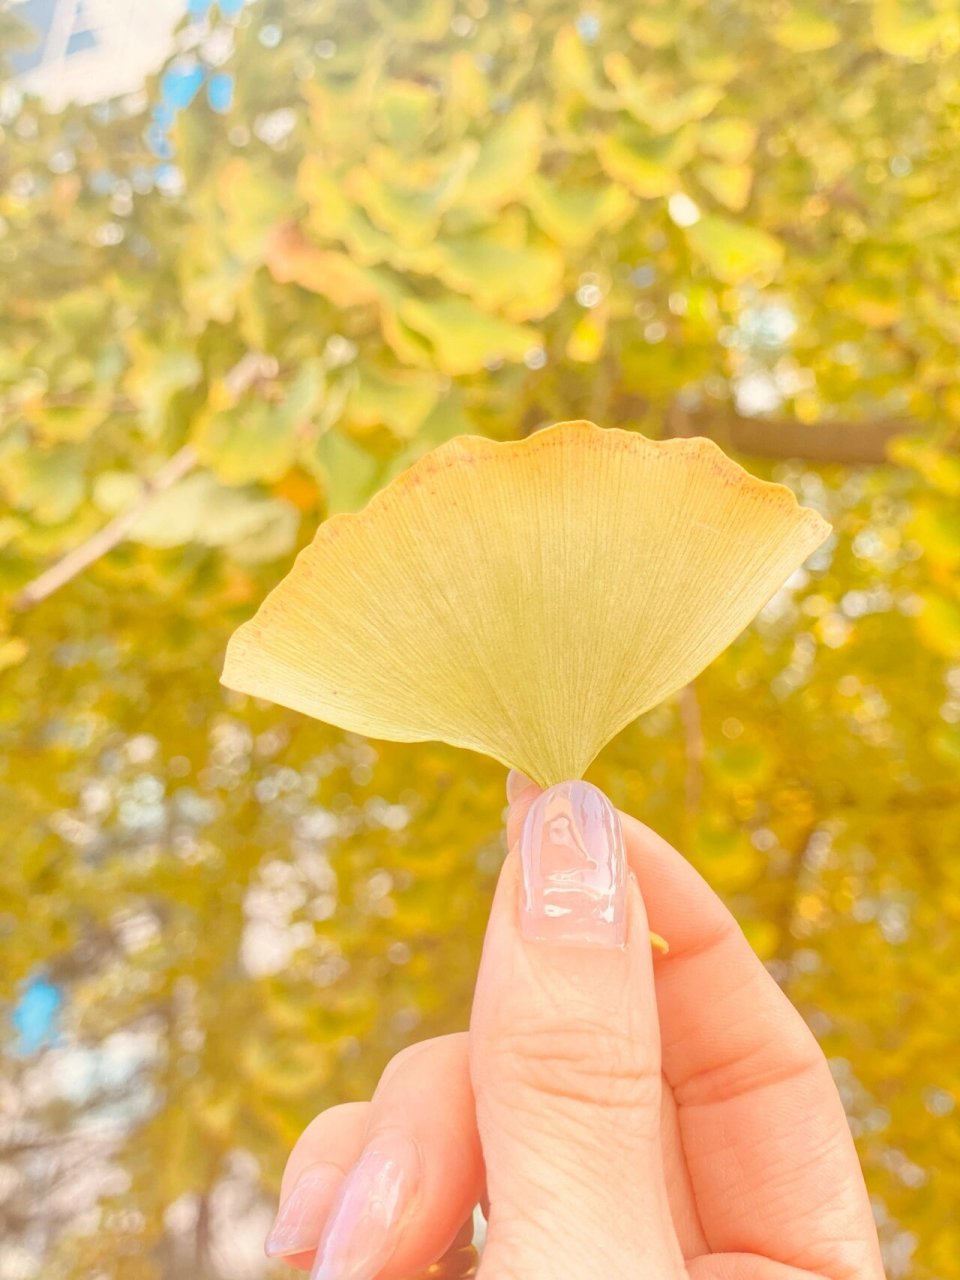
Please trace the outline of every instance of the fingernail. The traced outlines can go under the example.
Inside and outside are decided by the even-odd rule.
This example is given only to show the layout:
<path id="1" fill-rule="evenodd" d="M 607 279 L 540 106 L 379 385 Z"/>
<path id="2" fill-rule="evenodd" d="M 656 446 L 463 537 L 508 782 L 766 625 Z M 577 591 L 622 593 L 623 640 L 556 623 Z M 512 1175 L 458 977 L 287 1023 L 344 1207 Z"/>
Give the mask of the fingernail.
<path id="1" fill-rule="evenodd" d="M 403 1221 L 413 1202 L 421 1175 L 419 1150 L 413 1140 L 401 1132 L 395 1130 L 379 1134 L 372 1140 L 343 1182 L 321 1238 L 311 1280 L 373 1280 L 394 1252 Z"/>
<path id="2" fill-rule="evenodd" d="M 506 781 L 506 793 L 508 804 L 513 804 L 520 794 L 527 788 L 535 785 L 532 779 L 518 770 L 510 768 Z"/>
<path id="3" fill-rule="evenodd" d="M 520 928 L 526 937 L 539 940 L 609 947 L 624 946 L 626 934 L 626 862 L 620 822 L 613 805 L 599 789 L 581 780 L 555 784 L 536 798 L 524 822 L 520 848 L 523 882 Z"/>
<path id="4" fill-rule="evenodd" d="M 265 1241 L 264 1250 L 267 1257 L 279 1257 L 311 1250 L 317 1247 L 323 1224 L 336 1189 L 345 1177 L 342 1170 L 331 1163 L 319 1163 L 307 1168 L 296 1182 L 293 1189 L 281 1204 L 275 1221 Z"/>

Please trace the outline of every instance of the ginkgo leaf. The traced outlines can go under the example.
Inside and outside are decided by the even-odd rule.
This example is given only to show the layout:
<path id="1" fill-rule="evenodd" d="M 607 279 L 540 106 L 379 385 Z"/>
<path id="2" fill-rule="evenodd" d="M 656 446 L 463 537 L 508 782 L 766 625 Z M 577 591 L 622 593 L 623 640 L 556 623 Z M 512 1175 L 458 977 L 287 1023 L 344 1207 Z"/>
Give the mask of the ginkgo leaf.
<path id="1" fill-rule="evenodd" d="M 265 261 L 274 279 L 280 283 L 295 283 L 305 289 L 325 296 L 338 308 L 363 305 L 378 301 L 381 295 L 377 273 L 352 261 L 347 255 L 337 251 L 321 249 L 310 243 L 295 224 L 284 224 L 274 231 L 266 250 Z"/>
<path id="2" fill-rule="evenodd" d="M 529 176 L 537 169 L 542 143 L 543 124 L 538 109 L 532 103 L 519 106 L 501 121 L 487 130 L 475 154 L 474 160 L 458 197 L 459 206 L 476 210 L 494 210 L 500 208 L 520 192 Z"/>
<path id="3" fill-rule="evenodd" d="M 705 162 L 696 167 L 696 175 L 707 190 L 718 202 L 734 212 L 742 211 L 748 203 L 753 181 L 753 171 L 750 166 L 743 164 L 734 165 L 711 162 Z"/>
<path id="4" fill-rule="evenodd" d="M 526 201 L 533 216 L 548 236 L 563 246 L 578 246 L 587 244 L 608 227 L 619 227 L 630 214 L 633 203 L 623 188 L 612 184 L 587 184 L 579 180 L 576 185 L 551 180 L 541 173 L 536 173 L 529 179 L 526 195 Z"/>
<path id="5" fill-rule="evenodd" d="M 688 242 L 693 250 L 719 279 L 732 284 L 741 283 L 755 275 L 772 276 L 780 266 L 784 257 L 784 248 L 781 242 L 760 228 L 735 222 L 717 215 L 703 216 L 696 224 L 685 229 Z"/>
<path id="6" fill-rule="evenodd" d="M 580 776 L 601 747 L 625 725 L 690 680 L 729 643 L 826 535 L 829 527 L 816 512 L 799 507 L 790 490 L 753 478 L 706 438 L 653 442 L 637 433 L 567 422 L 512 443 L 460 436 L 423 457 L 373 498 L 361 513 L 329 518 L 258 613 L 230 639 L 222 680 L 228 687 L 263 697 L 368 736 L 407 741 L 438 739 L 485 753 L 545 784 Z"/>
<path id="7" fill-rule="evenodd" d="M 385 140 L 399 147 L 415 147 L 421 144 L 435 121 L 438 108 L 438 94 L 432 87 L 412 80 L 389 80 L 382 88 L 375 106 L 375 116 L 378 133 Z"/>
<path id="8" fill-rule="evenodd" d="M 608 175 L 642 198 L 653 198 L 670 195 L 677 187 L 679 173 L 697 151 L 697 129 L 695 125 L 682 127 L 669 136 L 652 136 L 649 131 L 628 125 L 597 141 L 597 157 Z"/>
<path id="9" fill-rule="evenodd" d="M 414 435 L 438 399 L 440 385 L 435 376 L 415 370 L 386 370 L 372 363 L 362 370 L 350 397 L 350 415 L 354 422 L 366 427 L 385 425 L 400 438 L 408 438 Z"/>
<path id="10" fill-rule="evenodd" d="M 721 117 L 704 122 L 700 131 L 700 145 L 703 150 L 728 164 L 737 165 L 742 164 L 752 157 L 756 144 L 758 130 L 752 122 L 738 117 Z"/>
<path id="11" fill-rule="evenodd" d="M 555 309 L 563 297 L 563 257 L 550 246 L 508 245 L 490 235 L 452 237 L 437 244 L 438 260 L 436 275 L 455 290 L 465 293 L 485 310 L 500 309 L 508 320 L 518 321 L 542 317 Z"/>
<path id="12" fill-rule="evenodd" d="M 608 77 L 618 89 L 622 106 L 656 134 L 672 133 L 691 121 L 699 120 L 708 115 L 723 97 L 723 91 L 715 85 L 696 85 L 685 91 L 678 91 L 677 85 L 670 78 L 650 73 L 637 76 L 628 57 L 621 51 L 608 54 L 604 64 Z"/>
<path id="13" fill-rule="evenodd" d="M 433 360 L 436 368 L 452 375 L 458 375 L 481 371 L 487 364 L 501 360 L 519 361 L 533 348 L 541 343 L 539 330 L 506 321 L 485 312 L 465 299 L 451 296 L 434 300 L 411 297 L 402 301 L 398 309 L 398 319 L 417 334 L 423 335 L 432 345 Z"/>

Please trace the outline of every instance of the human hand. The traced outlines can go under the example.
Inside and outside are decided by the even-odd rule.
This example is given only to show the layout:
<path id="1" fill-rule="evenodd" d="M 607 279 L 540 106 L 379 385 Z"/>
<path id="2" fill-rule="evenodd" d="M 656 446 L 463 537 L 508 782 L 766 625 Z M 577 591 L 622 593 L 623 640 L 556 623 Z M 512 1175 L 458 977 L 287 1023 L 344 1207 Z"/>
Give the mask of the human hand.
<path id="1" fill-rule="evenodd" d="M 601 792 L 581 781 L 542 791 L 521 775 L 510 773 L 507 856 L 491 911 L 469 1030 L 406 1048 L 387 1066 L 371 1102 L 333 1107 L 316 1118 L 300 1138 L 286 1167 L 279 1215 L 266 1249 L 320 1280 L 405 1280 L 469 1241 L 472 1209 L 479 1201 L 489 1209 L 487 1241 L 478 1275 L 483 1280 L 812 1280 L 883 1280 L 873 1216 L 842 1105 L 817 1041 L 750 948 L 730 913 L 693 867 L 650 829 L 613 809 Z M 647 920 L 671 945 L 668 956 L 652 955 Z"/>

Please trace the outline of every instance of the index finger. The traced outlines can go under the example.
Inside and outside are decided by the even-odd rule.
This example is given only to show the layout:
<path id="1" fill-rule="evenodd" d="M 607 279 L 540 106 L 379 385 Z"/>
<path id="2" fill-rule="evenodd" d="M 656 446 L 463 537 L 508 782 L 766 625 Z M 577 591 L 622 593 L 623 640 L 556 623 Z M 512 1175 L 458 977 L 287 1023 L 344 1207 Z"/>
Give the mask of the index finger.
<path id="1" fill-rule="evenodd" d="M 730 911 L 690 863 L 653 831 L 629 815 L 621 814 L 628 858 L 639 883 L 652 928 L 670 942 L 670 954 L 657 960 L 655 971 L 665 1077 L 674 1091 L 682 1140 L 704 1233 L 712 1251 L 754 1253 L 824 1276 L 882 1278 L 883 1273 L 872 1212 L 844 1110 L 824 1056 L 811 1031 L 752 950 Z"/>

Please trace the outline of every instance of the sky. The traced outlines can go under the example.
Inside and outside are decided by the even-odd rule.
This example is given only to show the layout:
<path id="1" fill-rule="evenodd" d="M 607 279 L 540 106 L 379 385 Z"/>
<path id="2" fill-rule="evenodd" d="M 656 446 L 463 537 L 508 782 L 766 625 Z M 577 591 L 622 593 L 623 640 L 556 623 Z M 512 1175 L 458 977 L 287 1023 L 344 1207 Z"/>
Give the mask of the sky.
<path id="1" fill-rule="evenodd" d="M 48 108 L 55 110 L 72 101 L 88 103 L 133 92 L 140 88 L 147 76 L 158 69 L 172 48 L 174 28 L 188 8 L 188 0 L 19 0 L 12 9 L 36 34 L 36 40 L 10 57 L 23 89 L 40 94 Z"/>

